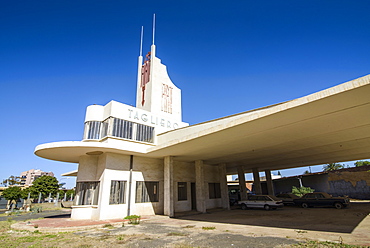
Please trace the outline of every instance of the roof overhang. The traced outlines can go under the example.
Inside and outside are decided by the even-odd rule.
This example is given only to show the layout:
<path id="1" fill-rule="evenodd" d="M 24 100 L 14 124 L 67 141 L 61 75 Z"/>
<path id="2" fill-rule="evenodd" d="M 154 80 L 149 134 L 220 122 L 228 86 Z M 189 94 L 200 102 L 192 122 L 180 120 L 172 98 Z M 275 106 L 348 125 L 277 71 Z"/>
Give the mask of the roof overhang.
<path id="1" fill-rule="evenodd" d="M 61 174 L 61 176 L 68 177 L 73 177 L 71 176 L 76 177 L 77 177 L 78 170 L 75 170 Z"/>
<path id="2" fill-rule="evenodd" d="M 187 161 L 203 160 L 208 164 L 217 164 L 226 163 L 228 173 L 237 173 L 237 166 L 243 166 L 246 171 L 250 171 L 254 168 L 275 170 L 334 162 L 339 162 L 370 158 L 370 75 L 294 100 L 280 104 L 184 128 L 160 135 L 161 144 L 150 149 L 149 154 L 164 156 L 174 156 L 176 160 Z"/>
<path id="3" fill-rule="evenodd" d="M 121 145 L 96 142 L 59 142 L 40 145 L 35 150 L 36 155 L 50 159 L 68 162 L 78 162 L 79 156 L 97 151 L 104 152 L 111 152 L 157 158 L 162 158 L 166 156 L 173 156 L 176 160 L 189 162 L 198 160 L 202 160 L 209 164 L 226 164 L 228 174 L 237 173 L 237 166 L 243 166 L 246 172 L 250 172 L 254 168 L 275 170 L 334 162 L 340 162 L 370 158 L 370 75 L 297 99 L 279 104 L 203 123 L 182 128 L 159 135 L 157 146 L 147 146 L 145 151 L 137 152 Z"/>

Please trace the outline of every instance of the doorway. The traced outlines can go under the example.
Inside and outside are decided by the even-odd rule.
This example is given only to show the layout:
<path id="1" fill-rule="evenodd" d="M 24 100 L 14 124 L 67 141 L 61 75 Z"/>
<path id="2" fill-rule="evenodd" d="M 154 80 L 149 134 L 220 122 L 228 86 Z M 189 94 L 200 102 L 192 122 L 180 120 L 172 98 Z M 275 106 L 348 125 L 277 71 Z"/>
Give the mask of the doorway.
<path id="1" fill-rule="evenodd" d="M 191 183 L 191 208 L 192 210 L 196 210 L 196 188 L 195 183 Z"/>

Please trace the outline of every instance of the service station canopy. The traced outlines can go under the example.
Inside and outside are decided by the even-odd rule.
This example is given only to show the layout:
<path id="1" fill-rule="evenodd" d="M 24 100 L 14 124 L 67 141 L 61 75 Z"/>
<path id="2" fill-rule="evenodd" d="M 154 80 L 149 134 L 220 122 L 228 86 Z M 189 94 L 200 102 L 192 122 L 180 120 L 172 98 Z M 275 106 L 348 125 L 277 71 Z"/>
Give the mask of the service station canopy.
<path id="1" fill-rule="evenodd" d="M 191 162 L 202 159 L 206 163 L 215 165 L 225 163 L 227 168 L 227 174 L 237 174 L 237 166 L 243 166 L 246 172 L 251 172 L 253 168 L 257 168 L 261 171 L 266 169 L 277 170 L 305 166 L 364 159 L 370 158 L 370 75 L 366 76 L 298 99 L 198 124 L 182 128 L 159 135 L 155 146 L 148 146 L 145 152 L 139 152 L 124 150 L 117 145 L 98 142 L 57 142 L 40 145 L 36 147 L 35 154 L 44 158 L 61 161 L 78 163 L 79 157 L 90 152 L 111 152 L 157 158 L 162 158 L 166 156 L 173 156 L 175 160 Z"/>

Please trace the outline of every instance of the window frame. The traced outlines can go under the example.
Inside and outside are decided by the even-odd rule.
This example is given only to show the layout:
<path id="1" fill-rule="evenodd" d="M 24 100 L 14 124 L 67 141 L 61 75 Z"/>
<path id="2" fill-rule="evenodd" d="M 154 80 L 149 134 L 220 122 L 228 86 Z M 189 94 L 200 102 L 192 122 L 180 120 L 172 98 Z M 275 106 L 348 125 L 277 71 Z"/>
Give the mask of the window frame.
<path id="1" fill-rule="evenodd" d="M 155 202 L 159 202 L 159 181 L 136 181 L 135 203 L 142 203 Z"/>
<path id="2" fill-rule="evenodd" d="M 83 181 L 81 182 L 77 182 L 76 185 L 76 200 L 75 204 L 79 206 L 86 205 L 98 205 L 99 195 L 100 185 L 100 181 Z"/>
<path id="3" fill-rule="evenodd" d="M 219 183 L 208 183 L 209 189 L 209 199 L 217 199 L 221 198 L 221 184 Z"/>
<path id="4" fill-rule="evenodd" d="M 178 182 L 177 184 L 178 200 L 179 201 L 187 201 L 187 182 Z"/>
<path id="5" fill-rule="evenodd" d="M 109 201 L 109 205 L 114 205 L 123 204 L 127 203 L 125 201 L 126 187 L 127 181 L 121 180 L 111 180 L 110 194 Z"/>

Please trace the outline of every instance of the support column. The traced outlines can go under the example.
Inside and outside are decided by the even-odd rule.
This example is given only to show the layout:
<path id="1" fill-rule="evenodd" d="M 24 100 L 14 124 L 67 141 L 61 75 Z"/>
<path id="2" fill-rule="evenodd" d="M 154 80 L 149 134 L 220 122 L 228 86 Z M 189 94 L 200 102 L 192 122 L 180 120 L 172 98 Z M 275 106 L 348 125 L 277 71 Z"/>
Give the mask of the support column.
<path id="1" fill-rule="evenodd" d="M 269 195 L 275 195 L 272 181 L 271 174 L 271 170 L 267 169 L 269 170 L 265 170 L 265 174 L 267 186 L 267 190 Z"/>
<path id="2" fill-rule="evenodd" d="M 253 172 L 254 184 L 253 182 L 255 193 L 258 194 L 262 194 L 262 192 L 260 180 L 258 168 L 253 168 Z"/>
<path id="3" fill-rule="evenodd" d="M 226 171 L 226 164 L 219 164 L 220 185 L 221 193 L 222 208 L 224 208 L 230 210 L 230 208 L 228 192 L 227 178 Z"/>
<path id="4" fill-rule="evenodd" d="M 164 158 L 164 215 L 166 215 L 170 217 L 174 217 L 174 192 L 173 171 L 173 157 L 169 156 L 168 156 Z"/>
<path id="5" fill-rule="evenodd" d="M 238 166 L 238 176 L 239 182 L 240 196 L 240 200 L 247 200 L 246 183 L 245 179 L 245 175 L 243 166 Z"/>
<path id="6" fill-rule="evenodd" d="M 195 164 L 196 184 L 196 203 L 197 211 L 201 212 L 202 213 L 206 213 L 205 189 L 204 174 L 204 165 L 202 160 L 197 160 L 196 162 L 195 160 Z"/>

